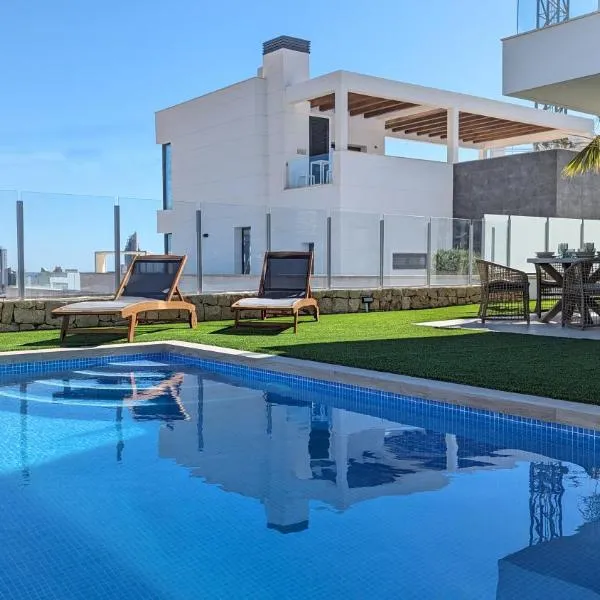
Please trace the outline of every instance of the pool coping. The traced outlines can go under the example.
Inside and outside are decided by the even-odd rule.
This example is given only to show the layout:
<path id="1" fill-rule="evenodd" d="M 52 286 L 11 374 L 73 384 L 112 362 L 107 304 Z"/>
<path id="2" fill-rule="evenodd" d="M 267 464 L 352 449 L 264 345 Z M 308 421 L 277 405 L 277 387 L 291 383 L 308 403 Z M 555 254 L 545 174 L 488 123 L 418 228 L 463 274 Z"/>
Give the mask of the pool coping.
<path id="1" fill-rule="evenodd" d="M 197 358 L 207 359 L 285 374 L 321 380 L 326 382 L 357 386 L 400 395 L 415 396 L 431 401 L 442 402 L 500 413 L 600 431 L 600 406 L 504 391 L 454 383 L 305 360 L 181 341 L 160 341 L 121 344 L 80 348 L 66 348 L 2 352 L 0 356 L 0 366 L 25 361 L 29 363 L 97 357 L 106 357 L 144 353 L 170 353 Z"/>

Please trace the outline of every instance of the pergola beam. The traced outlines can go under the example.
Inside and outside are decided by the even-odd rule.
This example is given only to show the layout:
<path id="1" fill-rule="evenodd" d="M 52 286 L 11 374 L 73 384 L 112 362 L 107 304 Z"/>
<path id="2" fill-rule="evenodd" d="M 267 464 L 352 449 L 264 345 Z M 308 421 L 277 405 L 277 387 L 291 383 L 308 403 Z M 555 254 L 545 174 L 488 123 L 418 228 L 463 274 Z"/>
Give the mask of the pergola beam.
<path id="1" fill-rule="evenodd" d="M 421 115 L 414 117 L 390 121 L 386 122 L 385 129 L 406 129 L 417 125 L 426 124 L 429 122 L 446 118 L 446 111 L 444 108 L 433 113 L 425 115 Z"/>
<path id="2" fill-rule="evenodd" d="M 363 116 L 365 118 L 372 118 L 393 112 L 405 109 L 416 108 L 414 107 L 418 106 L 411 103 L 403 102 L 395 102 L 385 107 L 374 110 L 370 110 L 364 113 Z"/>

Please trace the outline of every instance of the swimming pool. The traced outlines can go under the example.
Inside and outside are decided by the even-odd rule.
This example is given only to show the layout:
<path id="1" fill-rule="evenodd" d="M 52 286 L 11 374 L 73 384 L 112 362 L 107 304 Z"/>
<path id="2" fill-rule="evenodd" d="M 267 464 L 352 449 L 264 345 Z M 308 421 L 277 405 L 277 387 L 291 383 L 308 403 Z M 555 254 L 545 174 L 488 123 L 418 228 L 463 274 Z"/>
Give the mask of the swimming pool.
<path id="1" fill-rule="evenodd" d="M 156 353 L 4 367 L 0 380 L 0 598 L 28 598 L 345 598 L 578 598 L 600 593 L 600 433 L 440 403 L 173 354 Z"/>

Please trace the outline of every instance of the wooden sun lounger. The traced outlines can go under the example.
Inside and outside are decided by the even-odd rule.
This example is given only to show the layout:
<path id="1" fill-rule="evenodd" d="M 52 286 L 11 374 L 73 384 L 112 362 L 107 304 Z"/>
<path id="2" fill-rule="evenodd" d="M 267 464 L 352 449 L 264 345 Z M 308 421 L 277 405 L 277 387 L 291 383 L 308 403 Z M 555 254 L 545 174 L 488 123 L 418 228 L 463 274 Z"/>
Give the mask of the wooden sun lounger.
<path id="1" fill-rule="evenodd" d="M 104 301 L 86 301 L 69 304 L 53 310 L 51 315 L 62 318 L 60 341 L 63 342 L 67 334 L 71 317 L 81 315 L 113 315 L 129 321 L 127 332 L 127 342 L 133 342 L 139 314 L 150 311 L 180 310 L 189 312 L 189 324 L 192 329 L 197 325 L 196 309 L 194 305 L 184 300 L 178 286 L 187 258 L 186 256 L 160 255 L 135 256 L 120 286 L 112 300 Z M 121 327 L 96 327 L 92 328 L 77 328 L 76 333 L 105 333 L 125 330 Z"/>
<path id="2" fill-rule="evenodd" d="M 313 252 L 266 252 L 264 260 L 258 297 L 240 299 L 231 306 L 235 316 L 235 327 L 241 326 L 240 318 L 242 311 L 259 311 L 263 320 L 270 315 L 292 315 L 294 319 L 294 333 L 298 332 L 298 316 L 301 311 L 312 312 L 315 320 L 319 321 L 319 307 L 316 299 L 311 296 L 310 279 L 314 259 Z"/>

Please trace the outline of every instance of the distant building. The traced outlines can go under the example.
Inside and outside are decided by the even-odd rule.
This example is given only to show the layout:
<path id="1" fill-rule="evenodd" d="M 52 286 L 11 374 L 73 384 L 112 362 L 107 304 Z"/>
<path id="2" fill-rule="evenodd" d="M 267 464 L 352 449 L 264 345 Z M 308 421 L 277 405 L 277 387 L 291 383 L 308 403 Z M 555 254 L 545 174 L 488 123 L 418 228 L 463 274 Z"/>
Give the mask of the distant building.
<path id="1" fill-rule="evenodd" d="M 4 247 L 0 247 L 0 296 L 4 296 L 6 293 L 6 289 L 9 284 L 8 280 L 9 274 L 9 270 L 7 262 L 7 251 Z"/>
<path id="2" fill-rule="evenodd" d="M 140 250 L 139 245 L 137 232 L 135 232 L 129 236 L 129 237 L 124 248 L 124 252 L 137 252 Z M 133 254 L 125 254 L 124 259 L 125 271 L 128 269 L 132 262 L 135 255 Z"/>

